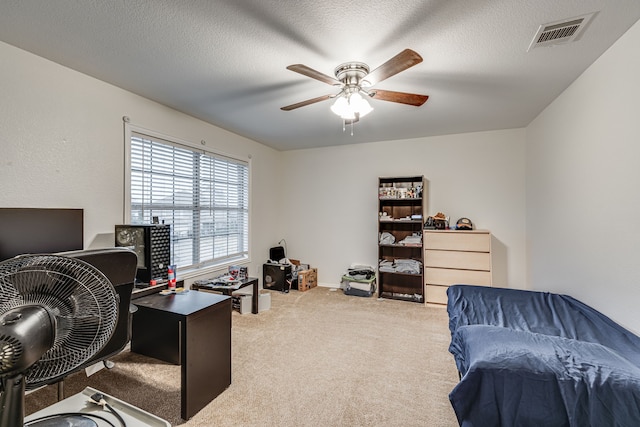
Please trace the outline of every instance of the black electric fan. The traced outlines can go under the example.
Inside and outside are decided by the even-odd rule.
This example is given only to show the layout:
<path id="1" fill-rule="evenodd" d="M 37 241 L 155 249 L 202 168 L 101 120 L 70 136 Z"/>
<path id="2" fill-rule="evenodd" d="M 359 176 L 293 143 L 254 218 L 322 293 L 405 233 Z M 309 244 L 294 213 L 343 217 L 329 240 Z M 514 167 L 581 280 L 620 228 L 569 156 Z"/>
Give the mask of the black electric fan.
<path id="1" fill-rule="evenodd" d="M 0 418 L 0 427 L 24 426 L 24 400 L 25 390 L 56 382 L 97 353 L 107 343 L 115 328 L 118 314 L 117 296 L 112 284 L 98 269 L 81 260 L 57 255 L 22 255 L 0 263 L 0 377 L 1 381 Z M 73 415 L 61 415 L 58 424 L 48 424 L 73 427 L 97 425 L 87 418 Z"/>

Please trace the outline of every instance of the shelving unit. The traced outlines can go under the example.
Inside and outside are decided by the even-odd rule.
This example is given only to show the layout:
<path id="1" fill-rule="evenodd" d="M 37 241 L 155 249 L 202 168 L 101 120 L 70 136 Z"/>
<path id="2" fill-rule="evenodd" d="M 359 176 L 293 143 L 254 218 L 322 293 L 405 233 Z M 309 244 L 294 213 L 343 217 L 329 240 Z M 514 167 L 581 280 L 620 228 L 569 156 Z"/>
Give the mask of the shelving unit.
<path id="1" fill-rule="evenodd" d="M 423 244 L 422 238 L 423 216 L 426 211 L 425 202 L 427 198 L 424 176 L 412 176 L 408 177 L 379 177 L 378 257 L 379 261 L 378 272 L 378 297 L 404 300 L 425 303 L 424 291 Z M 388 233 L 393 237 L 392 242 L 380 237 Z"/>

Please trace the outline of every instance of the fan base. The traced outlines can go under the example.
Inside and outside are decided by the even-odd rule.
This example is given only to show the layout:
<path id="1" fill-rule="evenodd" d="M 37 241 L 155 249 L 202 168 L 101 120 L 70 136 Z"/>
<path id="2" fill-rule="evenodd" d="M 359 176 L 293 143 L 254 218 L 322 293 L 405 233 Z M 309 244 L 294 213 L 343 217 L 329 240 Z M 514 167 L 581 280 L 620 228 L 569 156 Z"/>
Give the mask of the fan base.
<path id="1" fill-rule="evenodd" d="M 82 415 L 78 414 L 79 415 L 52 415 L 52 416 L 42 420 L 28 423 L 28 427 L 98 427 L 98 424 L 93 420 Z"/>

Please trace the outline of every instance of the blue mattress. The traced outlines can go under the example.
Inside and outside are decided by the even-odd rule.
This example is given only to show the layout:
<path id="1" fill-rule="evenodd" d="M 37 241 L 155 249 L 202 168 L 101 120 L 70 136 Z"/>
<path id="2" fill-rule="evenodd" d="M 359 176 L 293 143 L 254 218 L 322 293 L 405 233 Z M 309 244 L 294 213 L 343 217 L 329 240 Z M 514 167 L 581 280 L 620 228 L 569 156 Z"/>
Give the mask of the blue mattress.
<path id="1" fill-rule="evenodd" d="M 451 392 L 449 398 L 461 426 L 640 426 L 640 338 L 590 307 L 566 295 L 508 289 L 456 285 L 449 288 L 448 295 L 449 324 L 452 338 L 450 348 L 461 376 L 460 382 Z"/>

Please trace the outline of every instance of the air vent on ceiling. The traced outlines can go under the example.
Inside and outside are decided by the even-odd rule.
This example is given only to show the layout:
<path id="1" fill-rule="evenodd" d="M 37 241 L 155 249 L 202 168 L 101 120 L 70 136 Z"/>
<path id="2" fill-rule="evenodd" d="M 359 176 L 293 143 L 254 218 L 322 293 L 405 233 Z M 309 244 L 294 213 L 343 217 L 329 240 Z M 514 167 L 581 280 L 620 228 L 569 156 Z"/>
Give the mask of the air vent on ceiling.
<path id="1" fill-rule="evenodd" d="M 562 44 L 578 40 L 582 36 L 588 25 L 598 12 L 592 13 L 565 20 L 555 22 L 541 25 L 539 28 L 527 50 L 528 51 L 534 48 Z"/>

